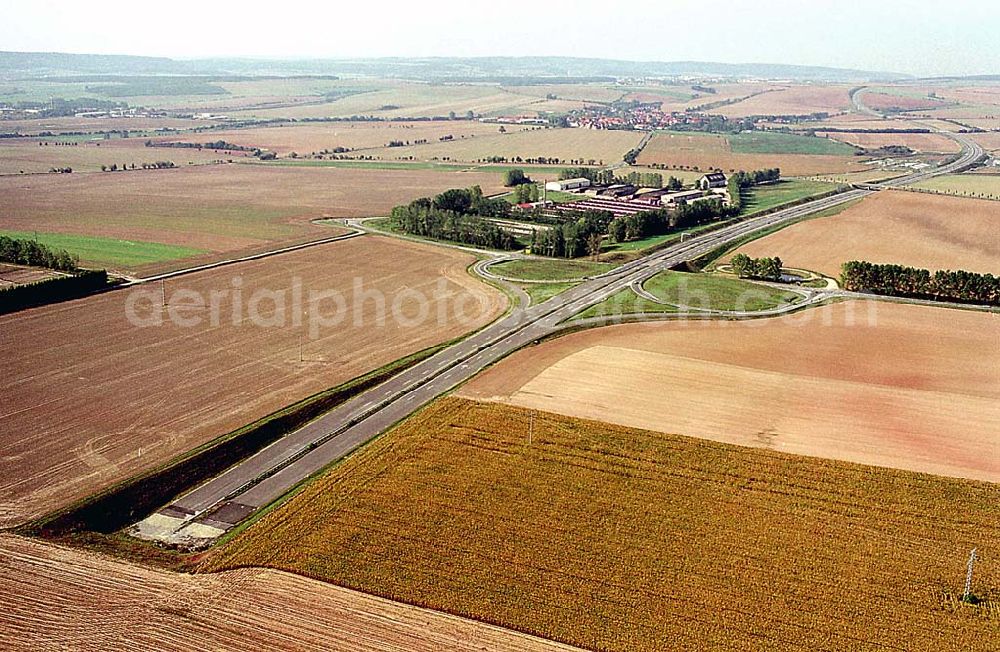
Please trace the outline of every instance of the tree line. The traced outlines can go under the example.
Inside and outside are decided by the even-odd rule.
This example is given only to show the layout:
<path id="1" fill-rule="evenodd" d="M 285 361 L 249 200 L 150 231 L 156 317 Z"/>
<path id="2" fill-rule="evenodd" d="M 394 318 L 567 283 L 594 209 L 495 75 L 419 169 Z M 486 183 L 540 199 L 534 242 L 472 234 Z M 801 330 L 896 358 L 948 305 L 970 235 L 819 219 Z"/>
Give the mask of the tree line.
<path id="1" fill-rule="evenodd" d="M 48 268 L 59 271 L 72 272 L 78 271 L 79 258 L 63 249 L 53 249 L 34 240 L 12 238 L 5 236 L 0 236 L 0 262 Z"/>
<path id="2" fill-rule="evenodd" d="M 727 188 L 730 198 L 730 205 L 735 211 L 737 215 L 743 208 L 743 191 L 753 186 L 763 183 L 774 182 L 780 180 L 780 168 L 770 168 L 750 172 L 740 171 L 734 173 L 729 176 L 727 182 Z"/>
<path id="3" fill-rule="evenodd" d="M 609 224 L 609 235 L 616 242 L 628 242 L 665 234 L 703 224 L 732 214 L 731 208 L 724 205 L 720 198 L 686 204 L 682 204 L 673 209 L 664 208 L 628 215 L 618 216 Z"/>
<path id="4" fill-rule="evenodd" d="M 257 152 L 261 151 L 260 148 L 248 146 L 239 145 L 222 140 L 213 141 L 202 143 L 173 141 L 175 142 L 160 142 L 148 140 L 144 144 L 147 147 L 194 149 L 200 150 L 203 149 Z"/>
<path id="5" fill-rule="evenodd" d="M 876 264 L 865 261 L 851 261 L 843 264 L 841 272 L 841 285 L 846 290 L 891 296 L 908 297 L 993 305 L 1000 305 L 1000 277 L 965 271 L 940 270 L 936 271 L 893 264 Z"/>
<path id="6" fill-rule="evenodd" d="M 521 246 L 515 237 L 487 219 L 509 217 L 511 207 L 505 200 L 485 198 L 479 185 L 468 189 L 450 189 L 432 198 L 421 198 L 404 205 L 393 207 L 390 218 L 394 227 L 408 234 L 503 250 L 513 250 Z"/>
<path id="7" fill-rule="evenodd" d="M 743 253 L 734 255 L 730 262 L 734 273 L 740 278 L 758 279 L 772 281 L 780 281 L 782 275 L 783 263 L 779 256 L 771 257 L 752 258 Z"/>

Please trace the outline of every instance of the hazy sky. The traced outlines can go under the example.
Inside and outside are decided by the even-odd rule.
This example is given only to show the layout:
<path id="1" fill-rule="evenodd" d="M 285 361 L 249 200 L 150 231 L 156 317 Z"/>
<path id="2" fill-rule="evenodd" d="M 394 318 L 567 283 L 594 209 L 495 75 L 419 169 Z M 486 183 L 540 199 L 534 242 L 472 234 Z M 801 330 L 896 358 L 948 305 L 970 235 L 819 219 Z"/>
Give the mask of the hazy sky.
<path id="1" fill-rule="evenodd" d="M 156 55 L 186 58 L 209 56 L 320 57 L 552 55 L 668 61 L 695 60 L 808 64 L 903 72 L 923 75 L 1000 73 L 1000 0 L 773 0 L 665 0 L 521 2 L 431 0 L 338 2 L 190 0 L 99 2 L 35 0 L 0 0 L 0 50 L 51 51 Z"/>

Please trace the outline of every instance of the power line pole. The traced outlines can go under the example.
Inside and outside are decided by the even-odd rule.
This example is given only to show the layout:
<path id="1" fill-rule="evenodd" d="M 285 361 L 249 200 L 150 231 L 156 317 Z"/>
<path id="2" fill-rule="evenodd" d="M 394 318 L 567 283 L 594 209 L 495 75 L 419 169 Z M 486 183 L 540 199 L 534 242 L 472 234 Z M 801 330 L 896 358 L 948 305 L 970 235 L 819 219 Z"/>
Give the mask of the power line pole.
<path id="1" fill-rule="evenodd" d="M 967 574 L 962 601 L 968 603 L 971 592 L 971 587 L 973 575 L 974 564 L 977 559 L 977 550 L 975 547 L 971 552 L 967 566 Z"/>
<path id="2" fill-rule="evenodd" d="M 529 448 L 532 444 L 533 438 L 534 416 L 535 416 L 534 411 L 531 411 L 529 419 L 529 442 L 528 440 Z"/>
<path id="3" fill-rule="evenodd" d="M 164 309 L 166 307 L 165 286 L 165 280 L 161 278 L 161 304 Z"/>

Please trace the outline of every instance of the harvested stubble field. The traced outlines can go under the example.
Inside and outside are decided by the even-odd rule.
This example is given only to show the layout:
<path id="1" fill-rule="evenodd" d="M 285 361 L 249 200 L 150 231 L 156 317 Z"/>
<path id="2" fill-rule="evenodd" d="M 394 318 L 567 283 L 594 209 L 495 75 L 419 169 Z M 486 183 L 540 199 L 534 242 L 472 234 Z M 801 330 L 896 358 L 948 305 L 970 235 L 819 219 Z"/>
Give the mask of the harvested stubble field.
<path id="1" fill-rule="evenodd" d="M 893 93 L 864 92 L 860 98 L 864 105 L 877 111 L 895 110 L 910 111 L 921 111 L 939 109 L 946 103 L 941 100 L 937 100 L 926 97 L 913 96 Z"/>
<path id="2" fill-rule="evenodd" d="M 327 103 L 305 106 L 274 108 L 256 108 L 238 112 L 231 112 L 230 116 L 243 118 L 247 117 L 268 118 L 280 117 L 299 118 L 373 116 L 382 118 L 413 117 L 436 117 L 447 116 L 453 111 L 459 116 L 463 116 L 470 110 L 482 115 L 496 114 L 537 102 L 541 99 L 512 93 L 491 85 L 430 84 L 379 80 L 376 86 L 365 88 L 366 92 L 347 96 Z"/>
<path id="3" fill-rule="evenodd" d="M 671 167 L 697 167 L 704 170 L 716 167 L 725 170 L 751 170 L 775 167 L 781 168 L 783 176 L 800 176 L 825 173 L 840 173 L 863 168 L 857 156 L 774 153 L 734 153 L 726 138 L 718 135 L 700 134 L 661 133 L 656 135 L 643 150 L 638 159 L 640 165 L 665 165 Z"/>
<path id="4" fill-rule="evenodd" d="M 283 156 L 293 152 L 304 154 L 342 147 L 353 149 L 386 148 L 390 141 L 405 141 L 426 140 L 430 143 L 437 143 L 441 137 L 450 135 L 457 139 L 494 135 L 498 133 L 498 126 L 463 120 L 459 121 L 407 122 L 339 122 L 304 124 L 216 131 L 155 137 L 151 140 L 162 142 L 205 142 L 223 140 L 233 144 L 271 150 Z M 524 128 L 514 125 L 507 125 L 508 131 L 517 131 Z M 159 152 L 188 151 L 176 149 L 155 149 Z"/>
<path id="5" fill-rule="evenodd" d="M 34 135 L 44 131 L 56 134 L 63 132 L 86 132 L 91 133 L 122 130 L 191 129 L 215 124 L 214 121 L 161 117 L 137 118 L 92 118 L 60 117 L 56 118 L 14 120 L 0 120 L 0 132 Z"/>
<path id="6" fill-rule="evenodd" d="M 311 222 L 319 217 L 359 217 L 385 215 L 395 205 L 455 187 L 481 185 L 485 193 L 503 192 L 500 172 L 463 172 L 428 170 L 379 170 L 234 164 L 169 170 L 83 175 L 48 175 L 0 178 L 0 231 L 67 233 L 189 247 L 211 253 L 177 263 L 127 268 L 110 261 L 84 261 L 139 275 L 208 262 L 241 254 L 271 249 L 282 245 L 325 238 L 340 233 L 337 229 Z"/>
<path id="7" fill-rule="evenodd" d="M 0 645 L 4 650 L 34 652 L 40 649 L 104 650 L 293 650 L 322 649 L 349 652 L 406 652 L 450 650 L 469 652 L 491 649 L 521 652 L 571 650 L 572 648 L 489 625 L 380 598 L 282 572 L 263 569 L 245 569 L 209 576 L 183 575 L 136 566 L 100 556 L 9 535 L 0 535 L 0 585 L 6 605 L 0 614 Z"/>
<path id="8" fill-rule="evenodd" d="M 991 650 L 998 636 L 997 612 L 955 605 L 970 547 L 978 546 L 984 562 L 977 567 L 976 591 L 995 593 L 1000 582 L 997 486 L 795 456 L 616 426 L 498 404 L 447 398 L 428 408 L 331 471 L 215 553 L 207 561 L 205 570 L 265 565 L 598 650 L 806 650 L 829 649 Z"/>
<path id="9" fill-rule="evenodd" d="M 0 317 L 0 394 L 3 398 L 0 423 L 0 526 L 9 526 L 58 507 L 171 458 L 317 392 L 335 386 L 415 352 L 470 331 L 494 319 L 505 307 L 503 295 L 472 278 L 465 270 L 474 258 L 462 253 L 373 235 L 168 280 L 164 287 L 167 300 L 183 321 L 163 315 L 163 326 L 134 327 L 127 317 L 127 303 L 135 291 L 145 293 L 135 304 L 135 314 L 145 322 L 160 313 L 160 285 L 118 291 Z M 301 283 L 301 311 L 309 310 L 309 290 L 341 292 L 347 312 L 341 324 L 318 328 L 313 339 L 308 314 L 296 320 L 295 279 Z M 407 320 L 418 316 L 419 301 L 412 291 L 426 297 L 429 318 L 416 327 L 394 317 L 394 301 Z M 364 290 L 385 296 L 385 323 L 379 326 L 377 298 L 353 301 L 356 278 Z M 256 291 L 283 292 L 284 320 L 267 297 L 253 303 Z M 216 325 L 212 325 L 211 292 L 222 292 Z M 335 306 L 330 299 L 318 308 L 332 318 Z M 188 317 L 201 318 L 201 324 L 184 327 Z M 254 304 L 263 321 L 251 319 Z M 181 297 L 180 290 L 198 295 Z"/>
<path id="10" fill-rule="evenodd" d="M 784 89 L 769 91 L 742 101 L 716 109 L 713 112 L 729 117 L 740 117 L 754 115 L 803 115 L 822 112 L 833 114 L 848 110 L 851 106 L 848 86 L 830 86 L 796 85 Z"/>
<path id="11" fill-rule="evenodd" d="M 712 84 L 710 85 L 717 92 L 713 94 L 704 94 L 686 101 L 668 101 L 662 106 L 666 110 L 674 110 L 683 111 L 687 109 L 694 109 L 707 104 L 744 98 L 757 93 L 775 91 L 784 89 L 782 85 L 770 83 L 733 83 L 731 84 Z"/>
<path id="12" fill-rule="evenodd" d="M 949 197 L 899 191 L 886 191 L 870 197 L 837 215 L 804 221 L 744 245 L 738 250 L 751 256 L 779 256 L 790 267 L 815 271 L 837 278 L 843 263 L 852 260 L 864 260 L 877 263 L 894 263 L 932 269 L 956 269 L 995 274 L 1000 272 L 1000 204 L 994 201 Z"/>
<path id="13" fill-rule="evenodd" d="M 152 164 L 159 161 L 169 161 L 178 166 L 207 163 L 218 160 L 232 159 L 244 157 L 244 153 L 236 152 L 229 154 L 207 150 L 187 149 L 165 149 L 144 147 L 145 139 L 138 138 L 85 141 L 73 146 L 57 146 L 58 137 L 35 139 L 0 139 L 0 175 L 10 175 L 48 173 L 51 168 L 71 167 L 74 173 L 87 172 L 100 172 L 102 165 L 111 166 L 135 165 L 140 168 L 143 163 Z M 39 141 L 50 143 L 49 145 L 39 145 Z"/>
<path id="14" fill-rule="evenodd" d="M 844 302 L 779 318 L 741 322 L 690 322 L 624 325 L 571 335 L 519 353 L 468 384 L 460 393 L 470 398 L 489 399 L 586 418 L 786 452 L 992 482 L 1000 481 L 1000 346 L 1000 324 L 993 314 L 873 302 Z"/>
<path id="15" fill-rule="evenodd" d="M 987 151 L 995 152 L 1000 151 L 1000 132 L 989 132 L 987 133 L 979 133 L 969 134 L 969 137 L 983 147 Z"/>
<path id="16" fill-rule="evenodd" d="M 1000 167 L 996 173 L 981 173 L 939 176 L 913 185 L 913 187 L 938 191 L 951 194 L 975 196 L 980 195 L 995 199 L 1000 198 Z M 995 228 L 1000 229 L 1000 223 Z M 996 266 L 1000 270 L 1000 263 Z"/>
<path id="17" fill-rule="evenodd" d="M 517 157 L 524 159 L 542 157 L 557 158 L 564 162 L 572 160 L 601 161 L 608 165 L 621 161 L 624 154 L 637 145 L 642 138 L 642 133 L 625 131 L 577 129 L 532 129 L 515 133 L 499 134 L 456 141 L 409 147 L 393 148 L 382 152 L 382 158 L 389 160 L 411 156 L 420 160 L 445 159 L 460 161 L 476 161 L 493 156 L 501 156 L 510 159 Z"/>
<path id="18" fill-rule="evenodd" d="M 957 142 L 941 134 L 927 133 L 875 133 L 855 132 L 851 133 L 841 132 L 818 132 L 819 135 L 860 147 L 871 149 L 895 145 L 906 146 L 916 151 L 936 153 L 952 153 L 960 151 L 961 147 Z"/>

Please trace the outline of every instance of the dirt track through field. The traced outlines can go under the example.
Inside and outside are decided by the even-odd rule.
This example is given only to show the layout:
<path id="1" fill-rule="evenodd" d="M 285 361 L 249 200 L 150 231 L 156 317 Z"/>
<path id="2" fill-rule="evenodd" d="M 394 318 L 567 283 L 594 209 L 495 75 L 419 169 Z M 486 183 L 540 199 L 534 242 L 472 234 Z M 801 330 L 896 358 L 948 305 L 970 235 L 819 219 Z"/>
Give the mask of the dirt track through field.
<path id="1" fill-rule="evenodd" d="M 4 608 L 0 612 L 0 649 L 30 652 L 52 649 L 93 650 L 336 650 L 346 652 L 435 652 L 439 650 L 471 651 L 490 649 L 524 652 L 574 649 L 569 647 L 481 623 L 376 597 L 287 573 L 263 569 L 244 569 L 213 575 L 183 575 L 141 567 L 95 555 L 9 535 L 0 535 L 0 591 L 4 596 Z"/>
<path id="2" fill-rule="evenodd" d="M 570 335 L 516 354 L 468 384 L 460 393 L 470 398 L 499 400 L 522 406 L 629 426 L 787 452 L 1000 483 L 1000 321 L 993 315 L 905 305 L 850 302 L 778 319 L 744 322 L 625 325 Z M 852 313 L 857 324 L 846 325 Z"/>
<path id="3" fill-rule="evenodd" d="M 141 293 L 133 311 L 144 321 L 161 312 L 159 285 L 122 290 L 0 317 L 0 397 L 0 525 L 10 525 L 42 513 L 172 457 L 314 393 L 342 383 L 409 354 L 482 326 L 503 311 L 504 297 L 471 277 L 465 269 L 474 259 L 465 253 L 375 236 L 368 236 L 168 280 L 164 286 L 168 302 L 181 319 L 200 318 L 198 326 L 185 327 L 166 317 L 162 326 L 134 327 L 126 316 L 132 292 Z M 296 278 L 306 298 L 310 290 L 339 292 L 345 299 L 342 323 L 318 326 L 313 340 L 308 312 L 297 325 L 293 311 Z M 285 317 L 268 326 L 276 311 L 267 298 L 258 301 L 259 325 L 255 325 L 249 308 L 256 292 L 284 293 Z M 209 299 L 214 291 L 224 294 L 213 326 Z M 415 292 L 427 298 L 428 321 L 410 325 L 420 314 L 422 301 Z M 336 307 L 332 299 L 318 308 L 329 318 Z M 384 327 L 378 324 L 379 296 L 384 297 Z M 362 301 L 353 301 L 355 283 L 365 295 Z M 183 309 L 184 302 L 199 303 L 202 307 Z M 393 318 L 395 302 L 403 319 Z M 240 302 L 237 322 L 230 316 Z M 196 293 L 194 302 L 179 292 Z"/>

